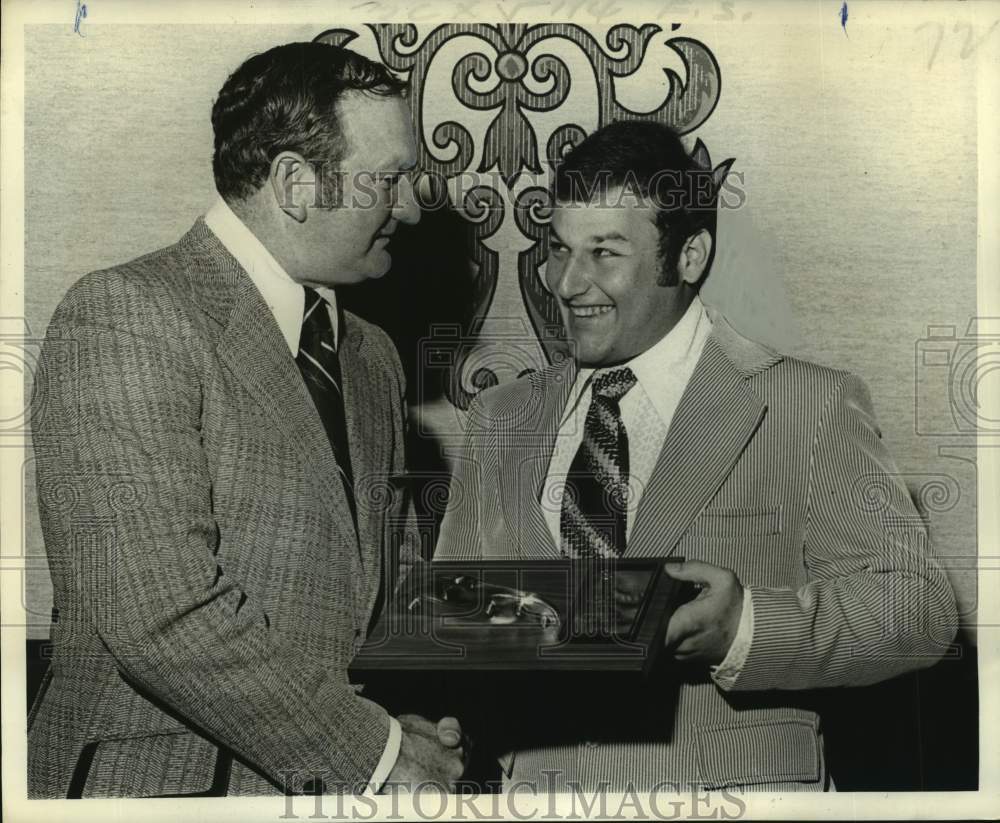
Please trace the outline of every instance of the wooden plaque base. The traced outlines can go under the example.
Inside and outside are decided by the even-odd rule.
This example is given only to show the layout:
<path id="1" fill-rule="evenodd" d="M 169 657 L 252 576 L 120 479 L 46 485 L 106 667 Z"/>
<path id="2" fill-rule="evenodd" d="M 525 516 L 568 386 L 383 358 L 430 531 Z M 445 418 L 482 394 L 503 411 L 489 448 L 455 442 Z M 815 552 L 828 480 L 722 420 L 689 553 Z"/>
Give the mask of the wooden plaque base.
<path id="1" fill-rule="evenodd" d="M 631 559 L 525 561 L 436 561 L 418 565 L 398 588 L 350 668 L 351 675 L 363 679 L 366 673 L 397 671 L 528 671 L 532 670 L 625 671 L 648 672 L 663 646 L 666 627 L 672 611 L 693 594 L 691 588 L 663 573 L 664 562 L 679 562 L 681 558 Z"/>

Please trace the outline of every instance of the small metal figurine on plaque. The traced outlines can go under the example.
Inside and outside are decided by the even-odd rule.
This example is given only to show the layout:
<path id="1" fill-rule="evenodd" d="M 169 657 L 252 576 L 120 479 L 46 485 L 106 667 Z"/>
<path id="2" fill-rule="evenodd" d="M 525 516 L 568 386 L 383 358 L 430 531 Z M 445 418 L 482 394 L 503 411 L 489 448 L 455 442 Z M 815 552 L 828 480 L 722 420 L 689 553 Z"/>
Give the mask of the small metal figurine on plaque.
<path id="1" fill-rule="evenodd" d="M 416 594 L 410 601 L 406 609 L 414 614 L 465 616 L 472 620 L 478 619 L 491 625 L 536 624 L 543 628 L 559 627 L 562 621 L 556 608 L 536 594 L 485 583 L 473 576 L 460 574 L 453 577 L 434 577 L 432 590 Z"/>

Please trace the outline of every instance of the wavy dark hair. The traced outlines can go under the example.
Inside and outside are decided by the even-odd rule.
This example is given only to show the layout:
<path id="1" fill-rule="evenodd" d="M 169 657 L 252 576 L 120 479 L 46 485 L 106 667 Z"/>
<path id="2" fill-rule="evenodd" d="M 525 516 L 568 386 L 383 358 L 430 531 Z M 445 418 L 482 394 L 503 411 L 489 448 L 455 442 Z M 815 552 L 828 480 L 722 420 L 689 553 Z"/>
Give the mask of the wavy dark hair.
<path id="1" fill-rule="evenodd" d="M 658 282 L 662 285 L 676 286 L 678 282 L 677 260 L 686 241 L 704 228 L 712 238 L 712 250 L 702 278 L 707 275 L 714 257 L 715 245 L 717 189 L 711 170 L 703 168 L 688 155 L 677 133 L 667 126 L 653 121 L 615 121 L 594 131 L 568 153 L 555 167 L 554 201 L 566 203 L 587 203 L 599 198 L 606 202 L 610 191 L 618 188 L 651 200 L 656 210 L 655 224 L 659 232 L 659 251 L 662 267 Z"/>
<path id="2" fill-rule="evenodd" d="M 297 42 L 279 46 L 251 57 L 232 73 L 223 85 L 213 106 L 211 118 L 214 132 L 213 172 L 218 193 L 227 201 L 243 200 L 253 195 L 266 182 L 272 160 L 284 150 L 296 151 L 312 162 L 336 165 L 347 151 L 337 112 L 337 103 L 346 92 L 362 92 L 380 96 L 406 96 L 408 85 L 390 73 L 387 68 L 345 48 L 323 43 Z"/>

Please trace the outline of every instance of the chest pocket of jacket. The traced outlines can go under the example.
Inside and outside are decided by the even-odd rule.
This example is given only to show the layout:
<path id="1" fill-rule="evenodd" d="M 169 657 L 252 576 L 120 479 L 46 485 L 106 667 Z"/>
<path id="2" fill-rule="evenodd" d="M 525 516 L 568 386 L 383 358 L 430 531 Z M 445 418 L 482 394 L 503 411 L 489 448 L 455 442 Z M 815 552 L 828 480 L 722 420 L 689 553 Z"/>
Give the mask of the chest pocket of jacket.
<path id="1" fill-rule="evenodd" d="M 789 536 L 783 532 L 783 508 L 779 505 L 771 507 L 712 507 L 705 510 L 692 524 L 680 542 L 676 555 L 707 562 L 734 571 L 744 585 L 775 586 L 791 585 L 801 567 L 801 553 L 789 554 L 786 544 Z"/>
<path id="2" fill-rule="evenodd" d="M 703 511 L 694 521 L 686 535 L 707 539 L 730 540 L 745 538 L 763 537 L 780 534 L 782 530 L 782 519 L 783 511 L 780 505 L 770 507 L 711 507 Z"/>

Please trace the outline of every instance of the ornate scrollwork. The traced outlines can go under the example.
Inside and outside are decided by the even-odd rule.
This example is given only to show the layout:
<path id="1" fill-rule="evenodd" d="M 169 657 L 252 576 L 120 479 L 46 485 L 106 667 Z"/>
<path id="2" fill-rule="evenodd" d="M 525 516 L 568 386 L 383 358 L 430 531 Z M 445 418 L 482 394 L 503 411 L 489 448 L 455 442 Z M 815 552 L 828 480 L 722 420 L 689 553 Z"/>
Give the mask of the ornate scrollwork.
<path id="1" fill-rule="evenodd" d="M 652 109 L 640 113 L 618 102 L 614 80 L 634 74 L 645 61 L 652 38 L 662 31 L 661 26 L 620 24 L 608 29 L 603 41 L 579 25 L 562 23 L 510 24 L 443 24 L 421 36 L 414 24 L 369 24 L 384 65 L 409 79 L 413 100 L 412 113 L 420 149 L 422 173 L 447 181 L 460 175 L 498 172 L 497 188 L 476 182 L 470 191 L 458 185 L 450 193 L 455 206 L 474 224 L 471 257 L 477 268 L 469 333 L 477 334 L 489 311 L 496 290 L 499 263 L 497 254 L 482 242 L 500 229 L 505 217 L 504 202 L 512 202 L 517 229 L 531 245 L 518 253 L 518 279 L 525 310 L 549 362 L 564 354 L 567 346 L 557 305 L 542 283 L 540 272 L 548 257 L 546 218 L 539 206 L 552 167 L 587 134 L 582 124 L 572 121 L 557 125 L 545 139 L 545 154 L 540 156 L 539 136 L 527 113 L 554 112 L 566 102 L 574 81 L 563 55 L 567 45 L 583 54 L 592 71 L 597 97 L 597 127 L 622 118 L 664 122 L 685 135 L 708 120 L 720 97 L 720 68 L 711 51 L 700 41 L 686 37 L 670 37 L 663 42 L 680 57 L 685 76 L 663 66 L 667 91 Z M 457 38 L 469 39 L 469 47 L 449 70 L 453 99 L 472 112 L 493 113 L 482 136 L 478 164 L 475 138 L 469 127 L 450 116 L 434 123 L 435 112 L 446 110 L 435 95 L 433 106 L 425 93 L 428 76 L 444 45 Z M 475 391 L 496 381 L 480 374 L 475 381 L 456 374 L 448 396 L 455 405 L 465 409 Z M 360 34 L 348 29 L 329 29 L 315 39 L 343 46 L 352 43 Z M 711 168 L 707 150 L 699 140 L 693 156 L 706 168 Z M 728 159 L 714 171 L 719 185 L 733 161 Z M 520 188 L 524 174 L 532 176 L 528 186 Z M 478 208 L 486 195 L 492 208 Z M 456 367 L 461 372 L 466 362 L 463 357 Z"/>

